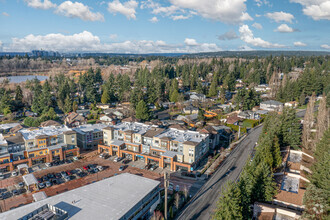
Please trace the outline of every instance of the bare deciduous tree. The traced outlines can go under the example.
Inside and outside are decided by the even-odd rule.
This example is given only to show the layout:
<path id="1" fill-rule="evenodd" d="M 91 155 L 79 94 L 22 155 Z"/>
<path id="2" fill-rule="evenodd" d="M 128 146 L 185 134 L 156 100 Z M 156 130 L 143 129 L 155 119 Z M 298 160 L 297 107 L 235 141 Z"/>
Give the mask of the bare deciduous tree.
<path id="1" fill-rule="evenodd" d="M 329 120 L 329 109 L 327 109 L 326 102 L 326 98 L 327 98 L 324 94 L 323 97 L 320 102 L 318 110 L 317 120 L 316 129 L 316 142 L 318 142 L 323 136 L 324 132 L 328 129 L 329 123 L 328 118 Z"/>
<path id="2" fill-rule="evenodd" d="M 175 197 L 174 203 L 177 210 L 179 209 L 180 203 L 180 195 L 181 194 L 177 193 L 176 192 Z"/>
<path id="3" fill-rule="evenodd" d="M 314 141 L 312 140 L 311 135 L 311 129 L 313 128 L 314 122 L 314 112 L 315 98 L 315 94 L 314 92 L 312 96 L 311 96 L 307 105 L 307 107 L 304 118 L 303 126 L 303 130 L 302 139 L 304 149 L 313 150 Z"/>

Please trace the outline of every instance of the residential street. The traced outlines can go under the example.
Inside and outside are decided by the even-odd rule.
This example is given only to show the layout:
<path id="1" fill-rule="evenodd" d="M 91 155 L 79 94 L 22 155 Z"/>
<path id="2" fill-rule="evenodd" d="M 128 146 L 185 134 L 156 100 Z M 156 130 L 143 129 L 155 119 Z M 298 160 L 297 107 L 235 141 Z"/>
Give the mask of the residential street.
<path id="1" fill-rule="evenodd" d="M 236 181 L 238 178 L 246 162 L 251 154 L 256 143 L 262 130 L 262 125 L 250 131 L 249 135 L 240 143 L 236 147 L 218 169 L 212 176 L 204 185 L 200 190 L 192 199 L 176 219 L 182 220 L 195 219 L 209 220 L 211 217 L 213 212 L 216 207 L 219 196 L 222 188 L 228 180 Z"/>

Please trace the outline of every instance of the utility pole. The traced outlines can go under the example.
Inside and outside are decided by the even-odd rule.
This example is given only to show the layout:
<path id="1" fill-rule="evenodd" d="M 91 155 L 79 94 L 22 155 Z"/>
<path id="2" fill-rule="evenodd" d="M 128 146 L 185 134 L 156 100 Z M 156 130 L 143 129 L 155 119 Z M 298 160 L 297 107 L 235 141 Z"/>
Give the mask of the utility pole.
<path id="1" fill-rule="evenodd" d="M 169 219 L 167 217 L 167 204 L 168 190 L 169 182 L 168 178 L 168 174 L 165 170 L 164 175 L 164 182 L 165 194 L 164 209 L 164 216 L 165 220 Z"/>

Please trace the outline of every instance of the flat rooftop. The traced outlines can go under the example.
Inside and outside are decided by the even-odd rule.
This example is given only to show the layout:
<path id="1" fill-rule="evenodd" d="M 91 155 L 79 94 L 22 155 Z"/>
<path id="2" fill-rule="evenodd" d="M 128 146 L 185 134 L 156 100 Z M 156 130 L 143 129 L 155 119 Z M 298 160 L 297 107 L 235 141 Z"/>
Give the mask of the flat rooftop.
<path id="1" fill-rule="evenodd" d="M 71 129 L 65 126 L 51 126 L 47 127 L 42 127 L 32 130 L 28 129 L 24 129 L 19 131 L 23 136 L 24 139 L 27 140 L 35 139 L 38 136 L 44 135 L 49 136 L 59 135 L 67 131 L 71 131 Z"/>
<path id="2" fill-rule="evenodd" d="M 132 132 L 140 134 L 142 135 L 146 133 L 149 129 L 157 127 L 158 126 L 143 124 L 145 123 L 133 122 L 124 122 L 112 126 L 115 130 L 128 131 L 134 131 Z"/>
<path id="3" fill-rule="evenodd" d="M 173 141 L 182 142 L 190 141 L 194 142 L 199 143 L 209 136 L 207 134 L 203 134 L 195 131 L 185 130 L 181 130 L 173 128 L 171 128 L 164 131 L 164 132 L 156 136 L 156 137 L 160 138 L 167 137 L 171 138 Z"/>
<path id="4" fill-rule="evenodd" d="M 85 124 L 87 125 L 82 125 L 78 127 L 73 129 L 75 131 L 81 134 L 84 134 L 88 132 L 97 132 L 102 131 L 103 128 L 108 127 L 108 125 L 102 124 Z"/>
<path id="5" fill-rule="evenodd" d="M 7 130 L 12 128 L 18 125 L 21 125 L 18 123 L 9 123 L 5 124 L 0 124 L 0 130 Z"/>
<path id="6" fill-rule="evenodd" d="M 11 210 L 0 214 L 0 219 L 12 220 L 20 218 L 46 204 L 49 204 L 67 212 L 70 219 L 74 220 L 107 219 L 119 219 L 132 209 L 140 201 L 160 184 L 160 182 L 143 177 L 127 173 L 124 173 L 119 175 L 96 182 L 58 195 Z"/>

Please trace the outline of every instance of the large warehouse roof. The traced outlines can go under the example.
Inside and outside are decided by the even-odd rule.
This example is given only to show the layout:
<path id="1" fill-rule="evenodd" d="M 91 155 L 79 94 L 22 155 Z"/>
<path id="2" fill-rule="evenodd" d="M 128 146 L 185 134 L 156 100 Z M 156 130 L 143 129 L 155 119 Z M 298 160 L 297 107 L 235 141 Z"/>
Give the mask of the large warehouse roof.
<path id="1" fill-rule="evenodd" d="M 88 220 L 93 219 L 119 219 L 132 209 L 135 205 L 156 188 L 160 183 L 159 181 L 153 180 L 139 176 L 127 173 L 124 173 L 119 175 L 91 184 L 51 197 L 0 214 L 0 219 L 12 220 L 20 218 L 32 212 L 45 204 L 49 204 L 68 212 L 70 219 Z"/>

